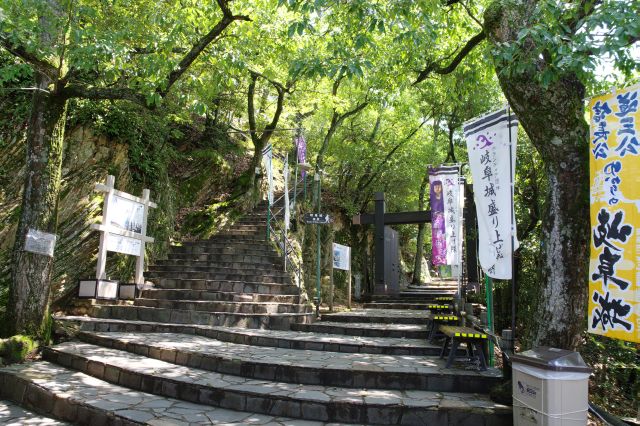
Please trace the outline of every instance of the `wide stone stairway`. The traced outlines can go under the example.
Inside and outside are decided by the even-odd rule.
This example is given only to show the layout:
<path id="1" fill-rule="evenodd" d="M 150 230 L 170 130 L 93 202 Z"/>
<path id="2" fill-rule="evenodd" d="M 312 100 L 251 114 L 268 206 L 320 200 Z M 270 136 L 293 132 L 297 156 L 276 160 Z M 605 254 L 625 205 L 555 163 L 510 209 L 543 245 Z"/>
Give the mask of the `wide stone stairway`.
<path id="1" fill-rule="evenodd" d="M 511 425 L 511 408 L 491 402 L 486 393 L 502 379 L 499 370 L 479 371 L 461 366 L 445 370 L 439 346 L 427 342 L 424 310 L 366 309 L 325 315 L 314 323 L 311 309 L 287 274 L 281 271 L 282 260 L 265 238 L 264 214 L 254 212 L 212 239 L 174 246 L 168 259 L 154 264 L 147 275 L 156 287 L 143 291 L 133 304 L 94 305 L 90 316 L 65 316 L 56 318 L 57 328 L 73 335 L 73 339 L 45 349 L 42 361 L 14 365 L 0 369 L 0 397 L 30 410 L 21 412 L 12 404 L 2 403 L 26 420 L 31 410 L 34 419 L 51 418 L 70 423 L 98 425 L 251 424 L 295 425 L 330 424 L 474 425 Z"/>

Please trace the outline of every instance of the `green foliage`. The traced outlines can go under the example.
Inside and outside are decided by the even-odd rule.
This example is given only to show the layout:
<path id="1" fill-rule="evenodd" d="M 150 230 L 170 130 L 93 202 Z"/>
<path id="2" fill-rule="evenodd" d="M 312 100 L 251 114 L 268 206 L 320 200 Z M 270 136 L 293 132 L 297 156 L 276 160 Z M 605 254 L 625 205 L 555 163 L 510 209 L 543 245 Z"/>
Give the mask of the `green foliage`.
<path id="1" fill-rule="evenodd" d="M 590 388 L 590 395 L 594 402 L 614 414 L 623 417 L 634 417 L 637 413 L 640 390 L 640 355 L 633 343 L 590 334 L 586 334 L 582 347 L 579 350 L 584 359 L 594 370 Z"/>
<path id="2" fill-rule="evenodd" d="M 4 361 L 6 363 L 15 363 L 24 361 L 28 355 L 35 351 L 38 347 L 38 343 L 30 337 L 22 335 L 17 335 L 0 341 L 0 356 Z"/>
<path id="3" fill-rule="evenodd" d="M 640 37 L 640 24 L 637 18 L 637 11 L 640 6 L 638 0 L 624 1 L 614 0 L 567 3 L 556 0 L 537 1 L 533 10 L 527 11 L 528 23 L 518 31 L 515 42 L 502 44 L 493 48 L 491 53 L 499 68 L 506 75 L 528 74 L 537 79 L 546 88 L 568 73 L 574 73 L 585 83 L 594 83 L 595 69 L 605 61 L 614 61 L 618 68 L 628 79 L 635 72 L 640 71 L 640 66 L 634 57 L 630 45 Z M 528 7 L 524 3 L 516 7 Z"/>
<path id="4" fill-rule="evenodd" d="M 103 135 L 115 142 L 129 145 L 129 156 L 132 175 L 135 181 L 145 185 L 153 182 L 157 182 L 166 171 L 166 165 L 173 154 L 172 146 L 165 143 L 169 135 L 169 122 L 161 116 L 152 115 L 145 110 L 128 103 L 121 102 L 115 105 L 106 102 L 76 101 L 69 118 L 69 125 L 89 124 L 97 134 Z"/>

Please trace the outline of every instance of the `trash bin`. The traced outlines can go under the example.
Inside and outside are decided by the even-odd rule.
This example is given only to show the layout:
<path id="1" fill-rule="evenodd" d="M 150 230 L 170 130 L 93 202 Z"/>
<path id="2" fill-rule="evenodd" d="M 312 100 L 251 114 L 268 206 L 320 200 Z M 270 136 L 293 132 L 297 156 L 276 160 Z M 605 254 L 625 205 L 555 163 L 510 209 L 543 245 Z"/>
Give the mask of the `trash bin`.
<path id="1" fill-rule="evenodd" d="M 512 383 L 514 424 L 518 426 L 536 425 L 551 426 L 583 426 L 587 424 L 588 399 L 588 380 L 591 370 L 585 363 L 578 352 L 548 347 L 540 347 L 517 354 L 512 355 L 513 377 Z"/>

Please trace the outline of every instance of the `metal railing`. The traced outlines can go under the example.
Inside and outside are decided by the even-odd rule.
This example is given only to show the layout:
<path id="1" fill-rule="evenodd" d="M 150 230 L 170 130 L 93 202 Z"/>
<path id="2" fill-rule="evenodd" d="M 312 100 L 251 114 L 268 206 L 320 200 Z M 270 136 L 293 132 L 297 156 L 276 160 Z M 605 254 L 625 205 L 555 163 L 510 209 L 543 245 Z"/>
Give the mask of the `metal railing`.
<path id="1" fill-rule="evenodd" d="M 296 282 L 296 286 L 300 289 L 302 277 L 302 260 L 295 256 L 296 251 L 291 241 L 288 237 L 286 228 L 284 222 L 284 217 L 285 207 L 276 207 L 281 200 L 284 204 L 284 197 L 284 193 L 274 200 L 273 205 L 268 203 L 267 212 L 268 219 L 267 224 L 268 238 L 275 243 L 277 247 L 281 252 L 283 260 L 283 271 L 293 273 Z M 295 197 L 303 193 L 305 188 L 300 188 L 297 184 L 304 181 L 300 179 L 293 188 L 289 190 L 289 194 Z"/>

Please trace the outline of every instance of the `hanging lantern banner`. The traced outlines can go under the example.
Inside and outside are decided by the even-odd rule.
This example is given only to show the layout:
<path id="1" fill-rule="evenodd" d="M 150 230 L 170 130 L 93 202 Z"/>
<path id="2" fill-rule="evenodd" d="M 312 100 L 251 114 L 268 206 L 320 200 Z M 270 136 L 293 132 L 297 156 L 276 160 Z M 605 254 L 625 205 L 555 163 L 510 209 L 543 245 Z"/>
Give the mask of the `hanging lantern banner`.
<path id="1" fill-rule="evenodd" d="M 636 86 L 592 98 L 589 103 L 590 119 L 590 178 L 591 232 L 589 281 L 588 332 L 631 342 L 640 343 L 640 159 L 640 132 L 638 128 L 640 117 L 638 107 L 640 88 Z"/>
<path id="2" fill-rule="evenodd" d="M 296 148 L 297 156 L 297 160 L 299 164 L 302 163 L 306 163 L 306 142 L 303 136 L 297 136 L 294 141 Z M 304 178 L 306 174 L 306 170 L 302 170 L 300 175 Z"/>
<path id="3" fill-rule="evenodd" d="M 457 236 L 458 218 L 457 212 L 458 194 L 458 186 L 459 166 L 442 166 L 429 169 L 430 195 L 430 205 L 432 217 L 432 264 L 435 266 L 442 265 L 453 264 L 452 260 L 457 250 L 457 244 L 456 240 Z"/>
<path id="4" fill-rule="evenodd" d="M 512 248 L 511 237 L 513 228 L 513 250 L 518 248 L 515 220 L 513 216 L 513 183 L 512 178 L 515 174 L 516 146 L 518 123 L 517 117 L 505 108 L 470 121 L 464 127 L 464 133 L 467 145 L 470 167 L 473 178 L 473 186 L 478 220 L 479 254 L 480 265 L 487 275 L 496 279 L 512 279 Z"/>
<path id="5" fill-rule="evenodd" d="M 273 183 L 272 160 L 273 152 L 272 145 L 270 144 L 262 150 L 262 162 L 263 166 L 266 170 L 268 181 L 268 196 L 269 204 L 272 205 L 274 200 L 273 199 Z"/>

